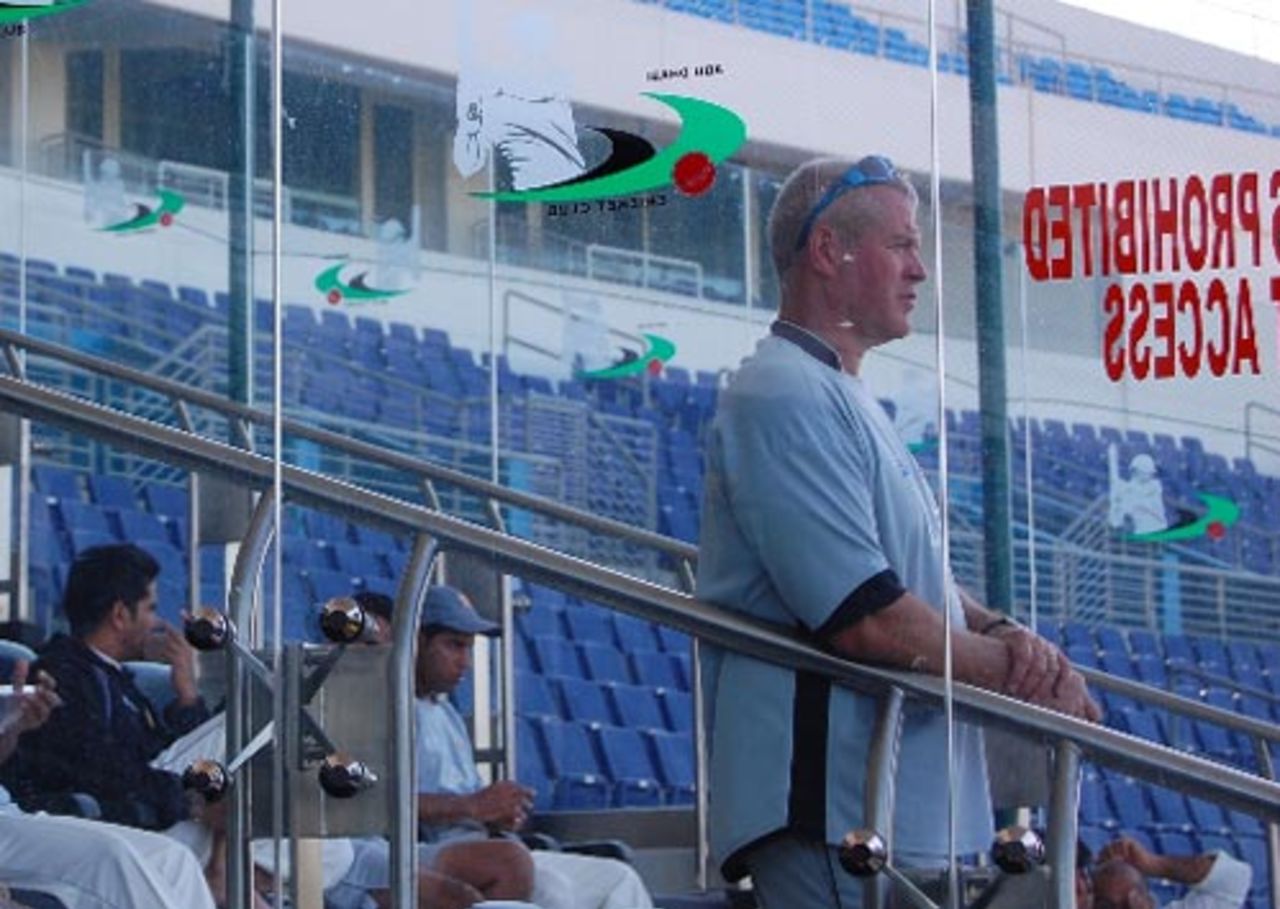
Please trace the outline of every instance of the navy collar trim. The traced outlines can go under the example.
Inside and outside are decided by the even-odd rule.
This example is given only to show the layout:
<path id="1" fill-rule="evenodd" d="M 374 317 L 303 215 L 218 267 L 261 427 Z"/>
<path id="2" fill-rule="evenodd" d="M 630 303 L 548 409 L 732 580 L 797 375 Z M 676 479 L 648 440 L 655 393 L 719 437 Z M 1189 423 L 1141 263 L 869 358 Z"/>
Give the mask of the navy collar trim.
<path id="1" fill-rule="evenodd" d="M 770 328 L 772 334 L 792 343 L 822 363 L 838 371 L 843 371 L 842 362 L 838 352 L 819 336 L 792 322 L 779 319 L 773 322 Z"/>

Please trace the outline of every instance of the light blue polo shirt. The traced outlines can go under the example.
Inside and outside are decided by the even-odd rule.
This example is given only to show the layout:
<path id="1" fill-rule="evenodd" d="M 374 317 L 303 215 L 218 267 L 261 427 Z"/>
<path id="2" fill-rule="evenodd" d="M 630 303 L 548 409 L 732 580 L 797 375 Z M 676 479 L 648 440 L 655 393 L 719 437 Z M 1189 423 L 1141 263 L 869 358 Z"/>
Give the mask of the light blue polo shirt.
<path id="1" fill-rule="evenodd" d="M 777 323 L 721 394 L 709 441 L 697 588 L 698 598 L 759 619 L 826 635 L 891 602 L 905 589 L 939 609 L 948 603 L 955 628 L 964 627 L 959 595 L 942 552 L 941 515 L 931 489 L 878 402 L 858 378 L 841 371 L 837 354 L 820 339 L 788 323 Z M 753 845 L 784 830 L 836 845 L 849 830 L 863 826 L 864 776 L 875 711 L 874 699 L 744 655 L 708 647 L 704 667 L 710 743 L 710 823 L 713 852 L 730 881 L 746 873 L 741 856 Z M 906 864 L 944 864 L 947 845 L 946 729 L 942 712 L 908 700 L 898 765 L 893 854 Z M 956 724 L 957 853 L 985 852 L 994 833 L 981 732 L 976 726 Z"/>

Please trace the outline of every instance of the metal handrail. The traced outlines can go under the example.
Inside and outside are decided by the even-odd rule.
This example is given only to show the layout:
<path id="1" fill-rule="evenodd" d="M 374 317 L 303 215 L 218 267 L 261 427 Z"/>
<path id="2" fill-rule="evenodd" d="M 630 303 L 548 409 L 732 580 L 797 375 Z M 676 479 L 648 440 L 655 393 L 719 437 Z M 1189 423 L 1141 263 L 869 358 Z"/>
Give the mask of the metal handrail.
<path id="1" fill-rule="evenodd" d="M 867 694 L 883 694 L 896 685 L 907 695 L 935 704 L 945 701 L 946 687 L 940 678 L 861 665 L 817 649 L 793 631 L 771 626 L 696 600 L 687 595 L 508 535 L 289 465 L 282 467 L 283 488 L 293 500 L 396 532 L 424 533 L 438 540 L 443 548 L 486 554 L 500 569 L 674 628 L 719 646 L 803 671 L 813 672 Z M 1174 788 L 1280 824 L 1280 783 L 959 682 L 951 687 L 959 716 L 1012 729 L 1027 738 L 1044 742 L 1071 741 L 1090 759 L 1159 785 Z M 0 376 L 0 407 L 34 420 L 52 424 L 190 469 L 217 474 L 255 488 L 269 488 L 275 469 L 270 459 L 5 376 Z"/>
<path id="2" fill-rule="evenodd" d="M 679 564 L 697 565 L 698 547 L 656 533 L 582 511 L 542 497 L 487 481 L 440 465 L 286 418 L 283 422 L 285 432 L 436 481 L 455 484 L 497 501 L 541 512 L 549 516 L 656 549 L 674 557 Z M 0 328 L 0 345 L 21 347 L 32 353 L 61 358 L 65 362 L 146 387 L 175 399 L 220 412 L 227 418 L 270 425 L 271 414 L 223 398 L 208 391 L 161 378 L 85 353 Z M 1090 683 L 1151 704 L 1271 740 L 1280 740 L 1280 727 L 1080 665 L 1079 670 Z"/>
<path id="3" fill-rule="evenodd" d="M 1166 662 L 1166 669 L 1169 676 L 1182 675 L 1198 679 L 1217 688 L 1225 689 L 1241 696 L 1253 697 L 1271 704 L 1280 704 L 1280 697 L 1267 690 L 1244 684 L 1230 677 L 1213 673 L 1179 659 L 1174 659 Z"/>
<path id="4" fill-rule="evenodd" d="M 698 552 L 695 546 L 654 532 L 573 508 L 552 500 L 475 477 L 460 471 L 287 418 L 282 421 L 285 433 L 438 482 L 450 484 L 514 507 L 538 511 L 550 517 L 657 550 L 679 561 L 686 560 L 696 564 Z M 0 329 L 0 344 L 24 348 L 31 353 L 57 358 L 69 364 L 142 386 L 172 399 L 218 412 L 228 419 L 270 426 L 272 419 L 270 413 L 232 401 L 209 391 L 152 375 L 148 373 L 63 346 L 5 329 Z"/>
<path id="5" fill-rule="evenodd" d="M 1270 741 L 1280 742 L 1280 725 L 1263 721 L 1122 677 L 1109 674 L 1094 668 L 1076 665 L 1077 669 L 1088 683 L 1192 718 L 1208 721 L 1230 729 Z"/>

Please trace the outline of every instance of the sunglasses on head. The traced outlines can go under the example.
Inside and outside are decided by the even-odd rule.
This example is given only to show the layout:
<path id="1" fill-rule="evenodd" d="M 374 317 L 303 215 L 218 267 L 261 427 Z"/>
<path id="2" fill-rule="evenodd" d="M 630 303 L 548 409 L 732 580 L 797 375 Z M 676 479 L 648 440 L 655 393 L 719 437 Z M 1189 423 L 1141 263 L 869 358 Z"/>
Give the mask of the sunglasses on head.
<path id="1" fill-rule="evenodd" d="M 858 161 L 842 174 L 826 191 L 808 214 L 801 228 L 796 246 L 797 251 L 804 247 L 817 220 L 825 210 L 848 191 L 867 186 L 900 184 L 904 178 L 888 158 L 880 155 L 870 155 Z"/>

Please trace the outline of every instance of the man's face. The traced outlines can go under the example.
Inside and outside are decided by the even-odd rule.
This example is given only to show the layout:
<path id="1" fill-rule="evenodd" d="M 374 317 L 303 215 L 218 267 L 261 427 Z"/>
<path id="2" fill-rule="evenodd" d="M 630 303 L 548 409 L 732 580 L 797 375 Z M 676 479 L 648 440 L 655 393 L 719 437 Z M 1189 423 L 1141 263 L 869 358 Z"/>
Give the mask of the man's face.
<path id="1" fill-rule="evenodd" d="M 1093 880 L 1093 892 L 1091 909 L 1155 909 L 1156 904 L 1148 889 L 1144 876 L 1135 868 L 1121 861 L 1111 861 L 1100 867 Z"/>
<path id="2" fill-rule="evenodd" d="M 156 590 L 156 585 L 154 580 L 148 584 L 145 594 L 132 611 L 121 601 L 115 605 L 117 624 L 125 660 L 140 660 L 146 658 L 148 639 L 158 625 Z"/>
<path id="3" fill-rule="evenodd" d="M 867 200 L 878 207 L 882 215 L 866 226 L 847 252 L 853 260 L 844 262 L 836 278 L 841 296 L 841 319 L 852 323 L 852 330 L 867 348 L 905 337 L 910 331 L 909 316 L 917 301 L 917 287 L 927 276 L 920 254 L 920 236 L 911 199 L 904 192 L 889 186 L 873 186 L 859 191 L 873 197 Z"/>
<path id="4" fill-rule="evenodd" d="M 446 630 L 436 633 L 427 641 L 420 633 L 416 659 L 416 691 L 419 696 L 430 696 L 450 693 L 457 687 L 470 669 L 475 635 Z"/>

